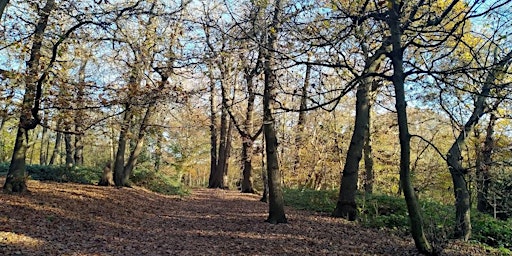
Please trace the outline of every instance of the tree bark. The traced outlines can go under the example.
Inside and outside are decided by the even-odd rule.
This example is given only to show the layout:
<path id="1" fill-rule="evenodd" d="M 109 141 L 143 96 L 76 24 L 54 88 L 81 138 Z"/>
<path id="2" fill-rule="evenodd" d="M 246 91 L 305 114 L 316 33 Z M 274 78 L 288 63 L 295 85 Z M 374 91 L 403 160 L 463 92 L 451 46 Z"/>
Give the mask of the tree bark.
<path id="1" fill-rule="evenodd" d="M 267 159 L 267 170 L 269 194 L 269 215 L 266 221 L 273 224 L 283 223 L 287 223 L 287 219 L 284 210 L 284 203 L 283 192 L 281 186 L 281 176 L 279 168 L 278 155 L 278 145 L 275 126 L 275 120 L 272 113 L 275 104 L 276 94 L 276 75 L 273 69 L 275 65 L 274 49 L 276 48 L 276 42 L 279 29 L 282 5 L 281 0 L 275 0 L 272 23 L 267 33 L 267 40 L 264 61 L 264 84 L 263 107 L 264 114 L 263 119 L 263 129 L 264 133 Z"/>
<path id="2" fill-rule="evenodd" d="M 491 206 L 488 193 L 491 182 L 490 168 L 492 163 L 492 153 L 494 146 L 494 141 L 493 137 L 494 131 L 494 126 L 496 122 L 497 118 L 495 114 L 491 112 L 489 123 L 486 130 L 486 135 L 482 151 L 479 157 L 479 161 L 477 165 L 476 173 L 477 177 L 477 210 L 483 213 L 489 213 L 491 210 Z"/>
<path id="3" fill-rule="evenodd" d="M 471 116 L 469 118 L 464 125 L 463 129 L 457 137 L 446 155 L 446 159 L 450 173 L 452 177 L 454 188 L 456 214 L 455 219 L 456 220 L 454 233 L 454 237 L 468 241 L 471 235 L 470 200 L 470 195 L 465 177 L 468 171 L 462 166 L 462 161 L 461 148 L 464 144 L 471 131 L 479 121 L 481 117 L 485 114 L 484 111 L 486 106 L 485 102 L 487 97 L 489 96 L 497 75 L 503 72 L 509 66 L 512 59 L 512 51 L 501 60 L 502 61 L 496 62 L 495 66 L 488 74 L 480 92 L 477 96 Z"/>
<path id="4" fill-rule="evenodd" d="M 0 21 L 2 17 L 6 7 L 9 2 L 9 0 L 0 0 Z"/>
<path id="5" fill-rule="evenodd" d="M 128 133 L 130 129 L 133 114 L 132 112 L 131 105 L 127 104 L 124 117 L 123 123 L 122 123 L 119 137 L 117 151 L 116 156 L 114 160 L 114 182 L 116 186 L 120 187 L 129 185 L 123 182 L 126 182 L 124 168 L 125 155 L 128 138 Z"/>
<path id="6" fill-rule="evenodd" d="M 308 95 L 307 91 L 309 87 L 310 81 L 311 66 L 309 63 L 306 67 L 304 82 L 301 93 L 301 99 L 300 103 L 298 120 L 297 125 L 297 134 L 295 138 L 295 142 L 294 163 L 293 168 L 294 174 L 298 175 L 301 169 L 300 162 L 300 152 L 301 146 L 303 142 L 304 130 L 304 126 L 306 121 L 306 117 L 307 99 Z"/>
<path id="7" fill-rule="evenodd" d="M 63 133 L 57 132 L 56 135 L 55 143 L 53 152 L 52 153 L 49 163 L 49 165 L 54 165 L 55 163 L 56 158 L 59 156 L 59 150 L 61 142 L 62 134 Z"/>
<path id="8" fill-rule="evenodd" d="M 82 132 L 84 113 L 82 109 L 84 98 L 85 75 L 85 71 L 87 64 L 88 60 L 86 58 L 80 66 L 78 73 L 78 84 L 76 88 L 77 92 L 76 93 L 76 101 L 78 108 L 76 112 L 74 117 L 75 129 L 76 134 L 74 136 L 75 141 L 74 142 L 74 163 L 77 165 L 83 165 L 83 136 Z"/>
<path id="9" fill-rule="evenodd" d="M 66 154 L 65 163 L 67 167 L 71 167 L 74 166 L 74 159 L 73 154 L 74 150 L 72 144 L 72 135 L 68 133 L 65 133 L 64 136 L 65 144 L 65 148 Z M 69 133 L 69 130 L 68 131 Z"/>
<path id="10" fill-rule="evenodd" d="M 423 225 L 423 221 L 420 208 L 415 195 L 410 175 L 410 136 L 408 128 L 404 82 L 405 84 L 405 76 L 403 68 L 403 50 L 401 43 L 400 8 L 401 3 L 397 0 L 390 0 L 391 7 L 387 21 L 389 26 L 392 49 L 390 56 L 393 68 L 392 82 L 393 80 L 396 102 L 396 107 L 399 130 L 400 151 L 400 179 L 409 214 L 411 233 L 418 251 L 425 254 L 433 254 L 433 249 L 425 235 Z"/>
<path id="11" fill-rule="evenodd" d="M 365 172 L 365 176 L 364 189 L 366 194 L 372 194 L 373 192 L 374 175 L 373 168 L 374 164 L 373 160 L 372 139 L 372 109 L 373 103 L 375 96 L 375 91 L 378 85 L 378 81 L 374 80 L 372 82 L 372 88 L 370 92 L 368 106 L 369 111 L 368 118 L 368 124 L 365 128 L 365 139 L 363 148 L 363 152 Z"/>
<path id="12" fill-rule="evenodd" d="M 145 134 L 151 117 L 155 109 L 155 106 L 151 105 L 147 108 L 140 126 L 138 135 L 135 141 L 135 145 L 133 149 L 130 154 L 129 158 L 125 167 L 124 168 L 123 180 L 123 184 L 128 184 L 130 176 L 133 170 L 137 163 L 137 160 L 143 148 Z"/>
<path id="13" fill-rule="evenodd" d="M 357 207 L 355 197 L 357 190 L 359 163 L 362 157 L 362 153 L 369 125 L 370 117 L 370 108 L 369 103 L 370 91 L 373 85 L 371 78 L 365 77 L 359 82 L 356 94 L 356 114 L 354 124 L 354 128 L 343 170 L 339 194 L 336 207 L 332 215 L 335 217 L 341 217 L 352 221 L 357 219 Z M 386 46 L 382 46 L 376 54 L 370 58 L 368 58 L 363 76 L 374 73 L 383 60 Z"/>
<path id="14" fill-rule="evenodd" d="M 44 34 L 47 26 L 51 11 L 55 8 L 55 0 L 48 0 L 42 10 L 34 32 L 32 46 L 30 53 L 30 57 L 26 64 L 27 68 L 27 72 L 25 82 L 25 90 L 23 98 L 23 102 L 21 108 L 17 134 L 10 165 L 6 180 L 3 188 L 7 193 L 20 192 L 26 192 L 27 188 L 25 180 L 25 163 L 27 150 L 28 136 L 28 131 L 34 129 L 37 125 L 39 121 L 38 115 L 41 92 L 41 87 L 45 77 L 39 78 L 41 50 L 43 44 Z"/>
<path id="15" fill-rule="evenodd" d="M 39 157 L 39 161 L 40 165 L 46 165 L 47 163 L 47 159 L 48 153 L 47 149 L 45 152 L 45 143 L 48 139 L 47 138 L 47 128 L 45 125 L 42 130 L 41 137 L 41 145 Z"/>

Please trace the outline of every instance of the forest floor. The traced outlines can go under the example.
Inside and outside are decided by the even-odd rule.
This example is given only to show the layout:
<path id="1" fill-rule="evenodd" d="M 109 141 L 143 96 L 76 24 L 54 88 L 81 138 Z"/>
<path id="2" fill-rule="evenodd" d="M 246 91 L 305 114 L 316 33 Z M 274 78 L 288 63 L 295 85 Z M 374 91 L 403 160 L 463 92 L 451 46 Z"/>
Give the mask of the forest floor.
<path id="1" fill-rule="evenodd" d="M 224 190 L 201 189 L 193 190 L 191 195 L 185 197 L 160 195 L 140 188 L 119 188 L 64 183 L 29 181 L 28 185 L 31 192 L 23 195 L 11 195 L 0 192 L 0 255 L 277 255 L 417 255 L 411 237 L 400 237 L 388 231 L 364 228 L 350 222 L 315 213 L 286 208 L 289 223 L 274 225 L 264 222 L 267 216 L 268 205 L 259 201 L 259 196 Z M 442 255 L 489 255 L 488 251 L 475 245 L 451 242 L 444 251 Z M 4 184 L 4 179 L 0 177 L 0 183 Z"/>

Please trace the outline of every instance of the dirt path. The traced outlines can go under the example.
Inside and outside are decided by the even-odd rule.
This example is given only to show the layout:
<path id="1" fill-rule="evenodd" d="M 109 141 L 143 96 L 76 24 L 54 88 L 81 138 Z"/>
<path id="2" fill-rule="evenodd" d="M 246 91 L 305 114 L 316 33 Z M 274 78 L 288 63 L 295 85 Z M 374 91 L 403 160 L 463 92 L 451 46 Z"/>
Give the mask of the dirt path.
<path id="1" fill-rule="evenodd" d="M 184 198 L 159 195 L 139 188 L 127 189 L 47 182 L 29 181 L 30 192 L 27 196 L 0 194 L 0 255 L 415 255 L 412 240 L 398 237 L 387 232 L 362 228 L 346 221 L 312 213 L 287 209 L 288 224 L 272 225 L 264 222 L 267 215 L 267 204 L 258 201 L 259 196 L 241 194 L 235 191 L 213 190 L 202 189 L 193 191 L 192 195 Z M 465 248 L 463 253 L 456 249 L 448 251 L 450 255 L 482 254 L 475 248 Z"/>

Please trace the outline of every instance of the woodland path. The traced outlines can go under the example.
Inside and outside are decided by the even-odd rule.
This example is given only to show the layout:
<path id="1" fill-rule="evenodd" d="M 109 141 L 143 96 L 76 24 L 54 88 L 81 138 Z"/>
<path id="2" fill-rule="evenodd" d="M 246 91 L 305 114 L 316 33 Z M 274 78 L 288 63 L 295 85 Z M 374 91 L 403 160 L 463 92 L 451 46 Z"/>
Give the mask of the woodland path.
<path id="1" fill-rule="evenodd" d="M 243 194 L 233 191 L 201 189 L 194 190 L 190 196 L 182 197 L 161 195 L 139 188 L 118 188 L 64 183 L 29 181 L 30 195 L 11 195 L 0 193 L 0 255 L 416 255 L 411 238 L 401 238 L 386 231 L 363 228 L 353 223 L 310 212 L 287 209 L 288 224 L 273 225 L 265 222 L 268 205 L 259 201 L 259 196 Z M 445 250 L 445 255 L 486 255 L 480 248 L 451 244 L 449 249 Z"/>

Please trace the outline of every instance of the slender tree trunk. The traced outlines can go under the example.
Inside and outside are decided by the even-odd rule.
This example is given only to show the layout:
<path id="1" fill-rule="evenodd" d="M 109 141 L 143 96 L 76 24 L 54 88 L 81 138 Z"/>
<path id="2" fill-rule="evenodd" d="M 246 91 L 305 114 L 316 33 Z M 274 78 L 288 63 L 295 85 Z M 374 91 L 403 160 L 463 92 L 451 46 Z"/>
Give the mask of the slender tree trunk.
<path id="1" fill-rule="evenodd" d="M 241 134 L 242 140 L 242 151 L 243 171 L 243 175 L 241 186 L 241 193 L 254 193 L 253 183 L 252 176 L 252 167 L 253 145 L 255 138 L 252 137 L 253 119 L 254 105 L 255 97 L 253 79 L 253 75 L 258 72 L 252 72 L 252 74 L 248 74 L 246 78 L 248 94 L 248 100 L 246 112 L 246 117 L 244 123 L 244 134 Z M 258 67 L 255 68 L 257 71 Z"/>
<path id="2" fill-rule="evenodd" d="M 144 139 L 149 122 L 153 112 L 154 112 L 155 108 L 154 106 L 149 106 L 147 108 L 140 127 L 138 135 L 135 141 L 135 145 L 133 149 L 130 154 L 129 158 L 125 167 L 124 170 L 123 184 L 128 184 L 130 176 L 137 162 L 139 156 L 143 149 Z"/>
<path id="3" fill-rule="evenodd" d="M 389 16 L 387 21 L 390 29 L 392 49 L 390 56 L 393 68 L 393 74 L 392 78 L 395 89 L 396 107 L 399 130 L 400 150 L 401 148 L 400 159 L 400 180 L 404 194 L 408 210 L 410 222 L 411 232 L 413 238 L 417 249 L 422 253 L 427 254 L 433 254 L 433 249 L 426 237 L 424 232 L 421 211 L 414 192 L 410 175 L 410 136 L 408 128 L 404 83 L 405 83 L 405 76 L 403 68 L 403 49 L 401 43 L 400 10 L 400 2 L 396 0 L 390 0 L 392 7 L 389 12 Z"/>
<path id="4" fill-rule="evenodd" d="M 156 144 L 155 154 L 154 159 L 154 166 L 155 172 L 158 172 L 160 169 L 161 164 L 162 148 L 162 142 L 163 136 L 162 132 L 158 132 Z"/>
<path id="5" fill-rule="evenodd" d="M 85 71 L 87 64 L 88 60 L 86 58 L 81 64 L 78 73 L 78 84 L 76 87 L 76 102 L 79 109 L 75 112 L 74 121 L 76 135 L 75 133 L 74 138 L 74 163 L 77 165 L 83 165 L 83 136 L 82 131 L 84 115 L 84 111 L 81 109 L 83 105 L 84 97 L 85 75 Z"/>
<path id="6" fill-rule="evenodd" d="M 263 202 L 268 202 L 268 180 L 266 166 L 265 162 L 266 156 L 265 151 L 266 153 L 265 144 L 265 138 L 263 134 L 261 154 L 261 176 L 263 184 L 263 189 L 262 198 L 259 200 Z"/>
<path id="7" fill-rule="evenodd" d="M 7 5 L 9 2 L 9 0 L 0 0 L 0 21 L 2 17 L 5 9 Z"/>
<path id="8" fill-rule="evenodd" d="M 41 89 L 43 78 L 39 78 L 41 52 L 41 48 L 43 44 L 44 34 L 47 26 L 51 11 L 55 8 L 55 0 L 47 0 L 45 5 L 41 11 L 41 15 L 37 23 L 33 37 L 32 48 L 31 46 L 30 57 L 26 64 L 27 68 L 27 73 L 25 79 L 25 88 L 18 127 L 17 135 L 10 166 L 5 183 L 3 187 L 4 191 L 9 193 L 16 192 L 26 192 L 27 188 L 25 180 L 25 166 L 28 138 L 28 131 L 33 129 L 37 126 L 39 121 L 38 117 Z"/>
<path id="9" fill-rule="evenodd" d="M 372 82 L 372 88 L 369 97 L 368 107 L 369 111 L 368 120 L 368 124 L 365 130 L 365 139 L 363 149 L 363 153 L 365 169 L 365 181 L 364 185 L 365 193 L 372 194 L 373 192 L 374 175 L 373 168 L 374 162 L 373 162 L 372 139 L 372 109 L 373 103 L 375 96 L 375 91 L 379 83 L 374 79 Z"/>
<path id="10" fill-rule="evenodd" d="M 342 175 L 340 190 L 336 207 L 332 215 L 335 217 L 341 217 L 352 221 L 357 219 L 357 208 L 355 200 L 355 195 L 357 190 L 358 176 L 359 162 L 362 157 L 362 151 L 364 143 L 365 134 L 369 119 L 368 94 L 370 88 L 370 84 L 365 82 L 361 82 L 358 87 L 356 95 L 356 114 L 354 128 L 345 163 Z"/>
<path id="11" fill-rule="evenodd" d="M 370 123 L 370 91 L 373 85 L 371 78 L 365 78 L 359 83 L 356 94 L 356 114 L 354 124 L 354 128 L 343 171 L 342 176 L 339 195 L 336 207 L 333 213 L 333 217 L 341 217 L 352 221 L 357 219 L 357 208 L 355 198 L 357 190 L 359 163 L 362 157 L 362 153 Z M 384 56 L 383 54 L 386 47 L 382 46 L 380 51 L 370 58 L 367 59 L 364 75 L 374 73 L 383 60 Z"/>
<path id="12" fill-rule="evenodd" d="M 280 15 L 282 7 L 281 0 L 276 0 L 275 3 L 272 23 L 267 33 L 267 49 L 265 50 L 264 67 L 264 84 L 263 107 L 264 114 L 263 119 L 263 129 L 264 133 L 267 159 L 267 170 L 269 194 L 269 215 L 266 221 L 273 224 L 283 223 L 287 223 L 287 219 L 284 210 L 284 203 L 283 192 L 281 186 L 281 174 L 279 169 L 278 154 L 278 145 L 275 126 L 276 122 L 273 116 L 273 109 L 275 105 L 276 93 L 276 75 L 273 69 L 275 65 L 274 53 L 280 22 Z"/>
<path id="13" fill-rule="evenodd" d="M 222 188 L 225 189 L 229 189 L 228 173 L 229 165 L 229 161 L 231 153 L 232 145 L 232 138 L 233 122 L 230 118 L 229 122 L 226 137 L 226 143 L 225 148 L 226 146 L 225 152 L 226 156 L 224 162 L 225 162 L 223 166 L 222 172 L 223 176 L 222 177 L 223 181 L 222 184 L 223 184 Z"/>
<path id="14" fill-rule="evenodd" d="M 49 163 L 49 165 L 54 165 L 56 160 L 59 155 L 60 144 L 61 144 L 62 133 L 58 132 L 57 131 L 56 136 L 55 143 L 53 152 L 52 153 Z"/>
<path id="15" fill-rule="evenodd" d="M 477 174 L 477 208 L 479 212 L 485 213 L 489 213 L 492 209 L 489 199 L 489 189 L 491 182 L 490 169 L 492 161 L 492 153 L 494 146 L 494 140 L 493 138 L 494 128 L 497 118 L 495 114 L 491 112 L 489 123 L 486 130 L 486 135 L 481 155 L 479 157 L 479 162 L 477 165 L 476 176 Z"/>
<path id="16" fill-rule="evenodd" d="M 41 147 L 39 157 L 39 161 L 40 165 L 46 165 L 47 163 L 47 159 L 48 151 L 45 151 L 45 143 L 47 140 L 47 129 L 45 125 L 42 129 L 41 140 Z"/>
<path id="17" fill-rule="evenodd" d="M 121 126 L 116 156 L 114 160 L 114 182 L 116 186 L 120 187 L 129 185 L 124 183 L 125 182 L 124 171 L 124 162 L 129 130 L 130 130 L 133 113 L 132 112 L 131 106 L 127 104 L 123 122 Z"/>
<path id="18" fill-rule="evenodd" d="M 465 177 L 466 178 L 467 171 L 462 165 L 462 159 L 461 148 L 464 144 L 466 139 L 475 125 L 477 125 L 484 112 L 486 106 L 485 101 L 489 95 L 498 74 L 502 73 L 509 66 L 512 59 L 512 51 L 500 61 L 496 63 L 495 68 L 488 73 L 481 91 L 477 96 L 472 114 L 464 125 L 463 129 L 457 137 L 446 155 L 446 159 L 450 173 L 452 177 L 454 188 L 456 215 L 455 217 L 456 221 L 454 233 L 455 238 L 466 240 L 470 238 L 471 234 L 470 201 L 470 195 Z"/>
<path id="19" fill-rule="evenodd" d="M 297 127 L 297 134 L 295 140 L 295 144 L 294 161 L 293 170 L 295 175 L 299 174 L 301 168 L 300 163 L 300 150 L 303 142 L 304 130 L 304 126 L 306 121 L 306 117 L 307 99 L 308 95 L 307 91 L 309 87 L 310 81 L 311 65 L 308 64 L 306 67 L 305 77 L 304 82 L 301 93 L 301 100 L 299 109 L 299 113 Z"/>
<path id="20" fill-rule="evenodd" d="M 217 170 L 218 163 L 217 134 L 217 123 L 216 110 L 215 103 L 216 105 L 215 94 L 215 85 L 212 78 L 209 79 L 212 79 L 210 87 L 210 147 L 211 145 L 210 154 L 210 171 L 208 187 L 212 188 L 219 187 L 215 178 Z"/>
<path id="21" fill-rule="evenodd" d="M 65 146 L 66 156 L 65 160 L 66 164 L 67 167 L 71 167 L 74 166 L 74 161 L 73 154 L 74 150 L 72 144 L 72 135 L 68 133 L 67 132 L 64 136 Z"/>

